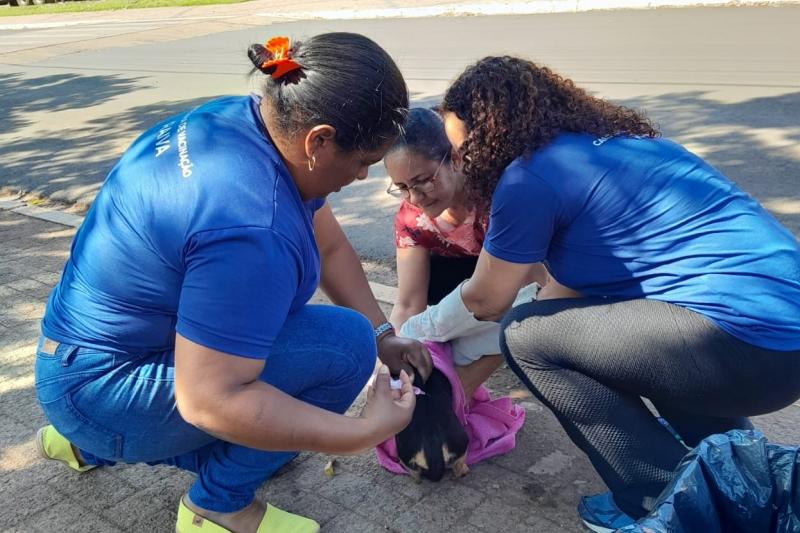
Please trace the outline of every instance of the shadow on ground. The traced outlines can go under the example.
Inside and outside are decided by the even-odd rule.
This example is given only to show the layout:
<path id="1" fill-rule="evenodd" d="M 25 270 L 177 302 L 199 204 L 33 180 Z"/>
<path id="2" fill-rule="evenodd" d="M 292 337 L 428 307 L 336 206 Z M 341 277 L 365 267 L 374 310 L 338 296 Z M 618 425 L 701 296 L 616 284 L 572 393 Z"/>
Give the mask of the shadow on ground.
<path id="1" fill-rule="evenodd" d="M 31 124 L 30 116 L 37 112 L 55 113 L 66 110 L 87 108 L 100 104 L 109 99 L 141 88 L 140 78 L 134 78 L 119 76 L 88 76 L 71 73 L 65 73 L 29 78 L 16 74 L 0 74 L 0 106 L 4 111 L 2 133 L 14 133 L 18 129 Z"/>
<path id="2" fill-rule="evenodd" d="M 3 139 L 0 145 L 0 187 L 31 193 L 67 203 L 90 203 L 106 176 L 128 145 L 140 134 L 161 120 L 202 103 L 208 99 L 192 99 L 173 102 L 162 101 L 128 108 L 124 103 L 124 95 L 144 87 L 140 78 L 119 76 L 84 76 L 68 74 L 28 78 L 13 74 L 0 76 L 0 108 L 7 110 L 0 133 Z M 83 119 L 73 111 L 106 103 L 116 98 L 124 111 L 77 123 L 73 122 Z M 53 122 L 60 123 L 61 128 L 53 129 Z M 40 125 L 38 135 L 30 135 Z M 66 119 L 62 113 L 72 113 Z"/>

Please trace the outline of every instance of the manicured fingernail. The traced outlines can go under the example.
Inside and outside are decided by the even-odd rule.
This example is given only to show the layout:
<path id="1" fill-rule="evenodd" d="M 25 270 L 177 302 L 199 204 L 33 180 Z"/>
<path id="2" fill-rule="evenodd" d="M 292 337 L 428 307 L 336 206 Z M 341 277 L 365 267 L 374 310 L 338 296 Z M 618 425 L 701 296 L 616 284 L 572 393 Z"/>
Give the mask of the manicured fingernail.
<path id="1" fill-rule="evenodd" d="M 405 376 L 406 377 L 408 377 L 408 375 L 404 369 L 401 369 L 401 374 Z"/>
<path id="2" fill-rule="evenodd" d="M 388 366 L 384 365 L 382 365 L 379 370 L 379 373 L 382 374 L 388 374 L 389 372 Z"/>

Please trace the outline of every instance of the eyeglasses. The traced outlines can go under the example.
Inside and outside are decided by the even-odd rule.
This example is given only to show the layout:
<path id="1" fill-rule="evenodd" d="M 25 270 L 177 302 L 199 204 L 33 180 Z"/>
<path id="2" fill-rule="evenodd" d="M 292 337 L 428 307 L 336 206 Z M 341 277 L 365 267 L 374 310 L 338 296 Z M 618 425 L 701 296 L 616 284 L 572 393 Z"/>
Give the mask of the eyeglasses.
<path id="1" fill-rule="evenodd" d="M 437 177 L 443 165 L 449 154 L 445 154 L 433 175 L 429 178 L 420 181 L 410 186 L 400 185 L 393 188 L 394 184 L 390 183 L 386 190 L 386 193 L 396 198 L 409 199 L 412 191 L 413 190 L 420 194 L 426 195 L 434 190 Z"/>

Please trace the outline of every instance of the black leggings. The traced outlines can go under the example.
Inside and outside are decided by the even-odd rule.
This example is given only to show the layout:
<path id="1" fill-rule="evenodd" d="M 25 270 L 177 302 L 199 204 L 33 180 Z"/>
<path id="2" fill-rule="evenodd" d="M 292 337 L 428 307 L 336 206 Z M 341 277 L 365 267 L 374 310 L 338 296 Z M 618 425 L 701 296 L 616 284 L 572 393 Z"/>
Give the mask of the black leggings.
<path id="1" fill-rule="evenodd" d="M 539 301 L 512 308 L 501 324 L 501 347 L 508 364 L 530 391 L 554 413 L 572 441 L 587 455 L 623 511 L 637 519 L 645 515 L 671 478 L 673 471 L 687 451 L 655 418 L 641 399 L 648 398 L 691 448 L 708 435 L 736 428 L 753 428 L 746 417 L 776 411 L 800 398 L 800 351 L 786 352 L 768 351 L 737 340 L 700 315 L 677 306 L 652 300 L 614 301 L 588 298 Z"/>

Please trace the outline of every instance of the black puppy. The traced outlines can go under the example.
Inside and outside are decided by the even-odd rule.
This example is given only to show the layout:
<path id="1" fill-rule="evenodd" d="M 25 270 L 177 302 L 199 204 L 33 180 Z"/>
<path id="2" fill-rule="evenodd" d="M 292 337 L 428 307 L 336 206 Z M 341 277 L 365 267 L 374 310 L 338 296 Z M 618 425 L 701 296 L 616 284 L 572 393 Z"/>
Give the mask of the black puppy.
<path id="1" fill-rule="evenodd" d="M 424 393 L 417 395 L 415 409 L 410 424 L 395 436 L 399 460 L 415 482 L 420 482 L 422 477 L 435 481 L 440 481 L 447 469 L 452 469 L 454 477 L 461 477 L 469 471 L 465 461 L 469 437 L 453 411 L 452 396 L 452 386 L 446 376 L 439 370 L 434 368 L 425 385 L 420 385 L 421 380 L 416 376 L 414 383 Z"/>

